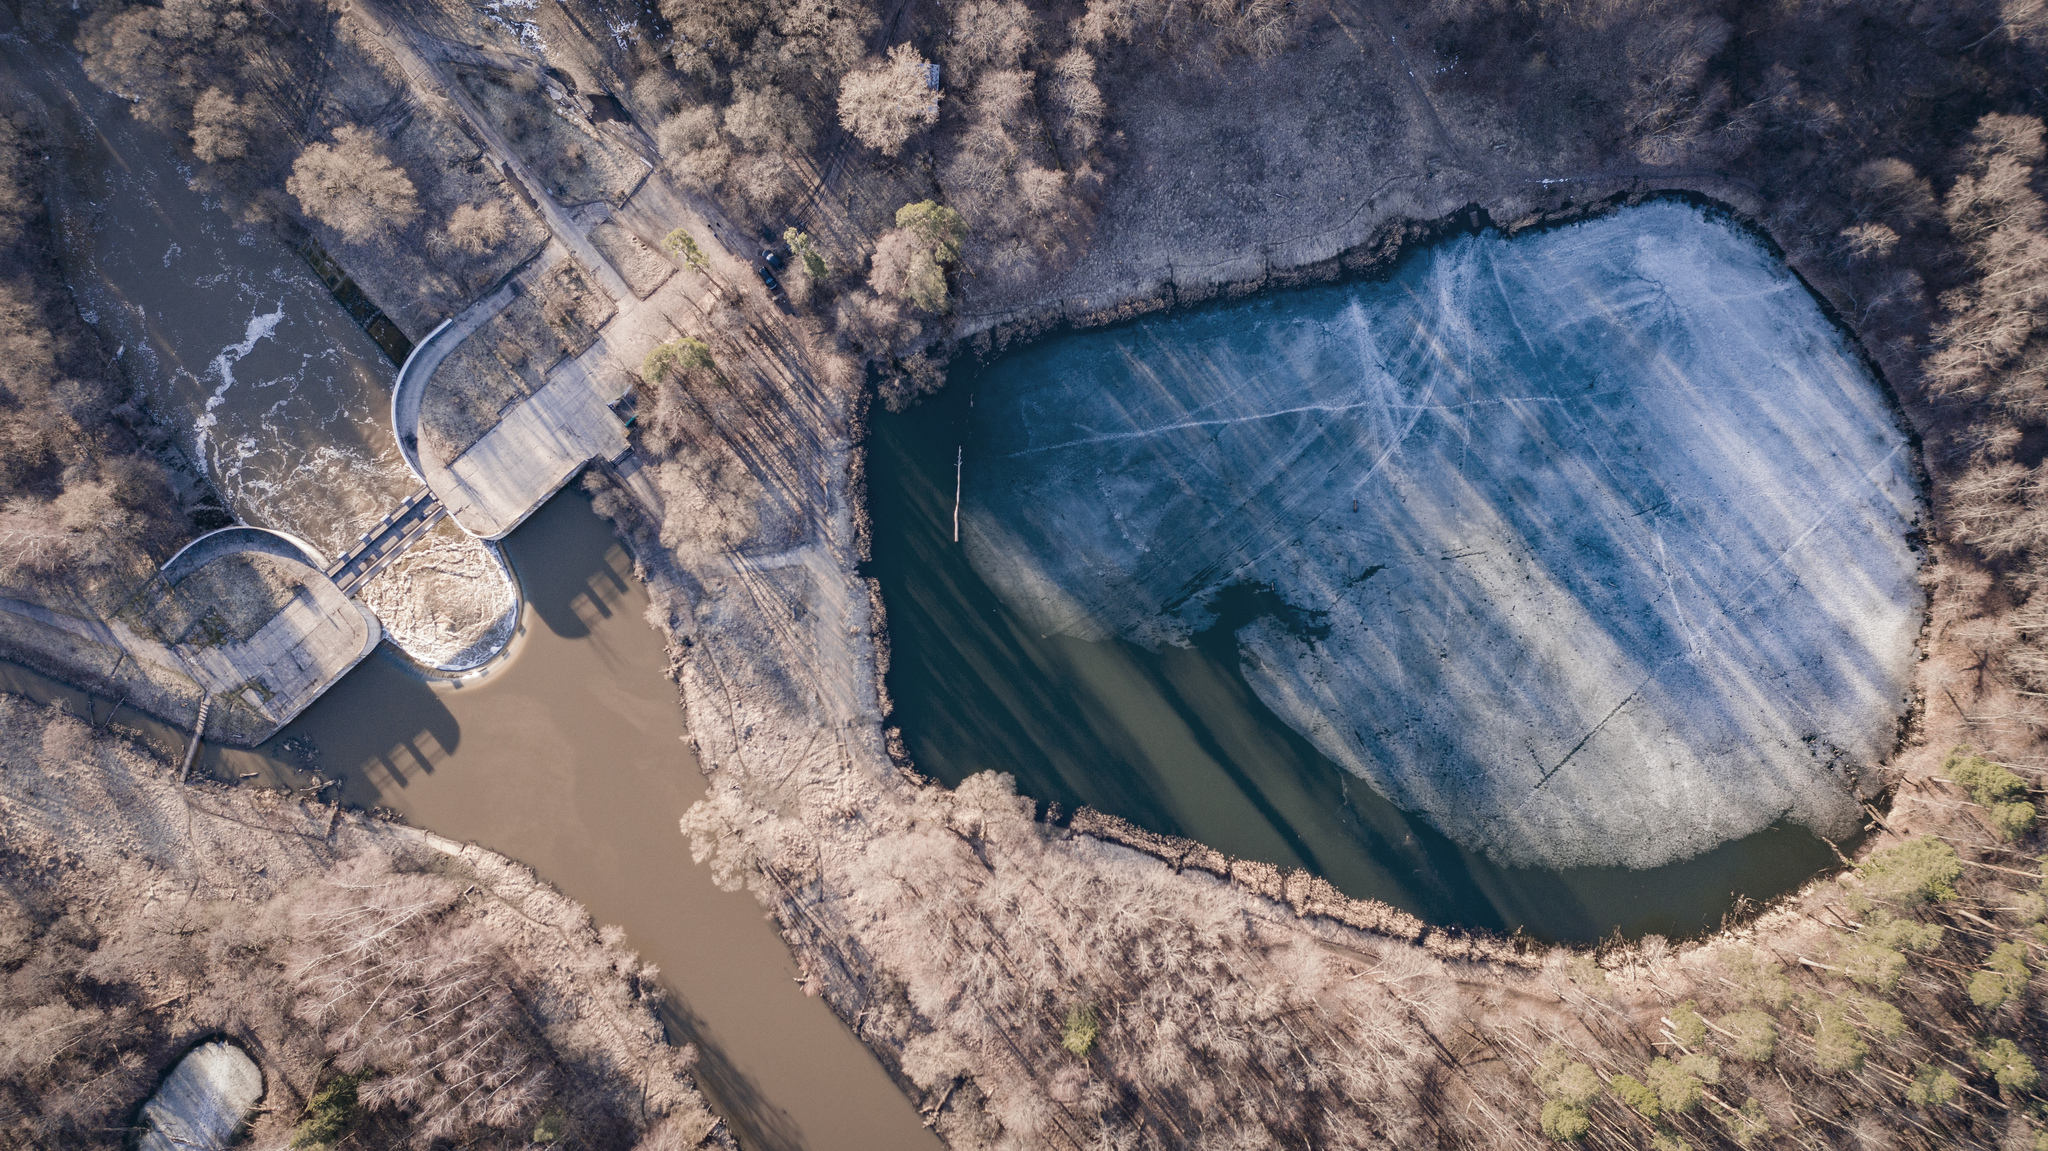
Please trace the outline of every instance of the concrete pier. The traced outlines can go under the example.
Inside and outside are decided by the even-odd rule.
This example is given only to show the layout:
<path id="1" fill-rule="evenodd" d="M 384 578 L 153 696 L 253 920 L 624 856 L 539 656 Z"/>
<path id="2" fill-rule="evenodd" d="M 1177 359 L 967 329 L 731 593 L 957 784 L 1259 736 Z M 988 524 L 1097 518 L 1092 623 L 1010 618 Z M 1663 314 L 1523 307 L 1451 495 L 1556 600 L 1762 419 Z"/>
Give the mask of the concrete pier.
<path id="1" fill-rule="evenodd" d="M 216 724 L 227 725 L 226 735 L 259 740 L 292 720 L 375 648 L 382 637 L 382 625 L 368 609 L 350 599 L 327 573 L 328 561 L 309 545 L 286 534 L 247 526 L 234 526 L 203 535 L 168 560 L 161 571 L 164 583 L 171 589 L 212 562 L 255 552 L 285 561 L 300 586 L 287 605 L 246 640 L 213 644 L 178 642 L 169 646 L 202 689 L 216 701 Z"/>

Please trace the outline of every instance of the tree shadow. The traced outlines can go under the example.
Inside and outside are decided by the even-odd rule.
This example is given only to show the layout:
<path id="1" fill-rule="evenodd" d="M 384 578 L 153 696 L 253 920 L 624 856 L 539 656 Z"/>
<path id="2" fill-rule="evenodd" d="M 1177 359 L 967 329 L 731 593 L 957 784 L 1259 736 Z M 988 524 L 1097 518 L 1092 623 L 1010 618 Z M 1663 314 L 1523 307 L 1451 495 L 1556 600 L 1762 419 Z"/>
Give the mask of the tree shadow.
<path id="1" fill-rule="evenodd" d="M 741 1146 L 762 1151 L 802 1151 L 804 1144 L 791 1115 L 767 1099 L 757 1084 L 731 1062 L 722 1049 L 707 1037 L 705 1025 L 678 996 L 671 994 L 658 1009 L 670 1043 L 688 1043 L 696 1049 L 697 1059 L 691 1070 L 701 1087 L 726 1120 Z"/>

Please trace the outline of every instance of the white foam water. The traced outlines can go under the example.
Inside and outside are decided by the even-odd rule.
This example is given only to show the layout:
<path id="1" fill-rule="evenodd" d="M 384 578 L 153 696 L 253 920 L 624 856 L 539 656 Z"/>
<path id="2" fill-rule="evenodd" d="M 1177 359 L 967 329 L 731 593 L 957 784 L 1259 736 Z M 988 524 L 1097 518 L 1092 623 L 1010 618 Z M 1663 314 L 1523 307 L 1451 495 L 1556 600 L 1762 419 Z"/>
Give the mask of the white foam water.
<path id="1" fill-rule="evenodd" d="M 264 230 L 239 227 L 191 186 L 168 142 L 89 85 L 72 60 L 37 59 L 38 78 L 77 97 L 45 101 L 55 114 L 77 118 L 63 136 L 101 143 L 109 152 L 81 159 L 72 174 L 82 193 L 52 201 L 81 309 L 100 328 L 159 420 L 187 428 L 186 447 L 239 520 L 297 534 L 331 557 L 346 551 L 418 485 L 399 457 L 387 417 L 394 367 L 341 309 L 296 254 Z M 467 540 L 468 559 L 449 562 L 479 573 L 478 587 L 464 590 L 458 603 L 417 605 L 409 617 L 480 622 L 456 630 L 472 644 L 511 608 L 515 596 L 481 544 Z M 387 634 L 426 663 L 450 641 L 443 628 L 421 636 L 397 626 Z M 445 582 L 428 593 L 446 596 L 454 586 Z"/>

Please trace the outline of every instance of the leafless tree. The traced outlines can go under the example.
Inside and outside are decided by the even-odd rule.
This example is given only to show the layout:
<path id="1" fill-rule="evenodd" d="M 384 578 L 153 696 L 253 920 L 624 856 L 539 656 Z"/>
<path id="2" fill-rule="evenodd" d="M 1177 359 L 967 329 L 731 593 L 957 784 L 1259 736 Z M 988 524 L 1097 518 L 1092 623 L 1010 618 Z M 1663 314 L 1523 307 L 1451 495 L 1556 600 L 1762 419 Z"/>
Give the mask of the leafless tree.
<path id="1" fill-rule="evenodd" d="M 841 85 L 838 105 L 841 124 L 864 144 L 888 156 L 896 155 L 913 134 L 937 121 L 941 94 L 930 86 L 926 60 L 908 42 L 891 48 L 887 59 L 846 75 Z"/>
<path id="2" fill-rule="evenodd" d="M 374 133 L 352 124 L 334 130 L 332 144 L 314 142 L 301 153 L 285 186 L 309 216 L 329 226 L 351 243 L 390 242 L 421 215 L 414 183 L 385 154 Z"/>

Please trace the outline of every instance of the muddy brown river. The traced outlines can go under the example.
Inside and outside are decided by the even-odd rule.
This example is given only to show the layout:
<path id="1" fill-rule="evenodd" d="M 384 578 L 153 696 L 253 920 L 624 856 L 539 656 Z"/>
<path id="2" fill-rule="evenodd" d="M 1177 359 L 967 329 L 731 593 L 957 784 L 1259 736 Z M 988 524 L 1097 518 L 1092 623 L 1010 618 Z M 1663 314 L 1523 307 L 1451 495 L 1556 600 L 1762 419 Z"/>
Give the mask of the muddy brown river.
<path id="1" fill-rule="evenodd" d="M 698 1044 L 700 1081 L 748 1149 L 904 1149 L 940 1146 L 878 1063 L 822 1001 L 802 994 L 791 954 L 752 896 L 717 890 L 706 868 L 694 865 L 677 820 L 706 788 L 692 751 L 659 638 L 644 621 L 647 593 L 630 575 L 631 560 L 580 492 L 556 498 L 506 542 L 526 597 L 515 646 L 488 674 L 459 686 L 425 681 L 382 648 L 270 743 L 252 752 L 206 746 L 196 769 L 226 780 L 257 772 L 254 783 L 308 784 L 313 769 L 342 782 L 342 799 L 351 806 L 393 808 L 414 825 L 482 845 L 525 863 L 587 908 L 598 923 L 623 926 L 633 947 L 662 970 L 671 1038 Z M 85 696 L 12 665 L 0 665 L 0 689 L 86 710 Z M 139 730 L 168 757 L 181 752 L 183 733 L 123 711 L 115 723 Z M 103 719 L 110 701 L 91 703 Z"/>

